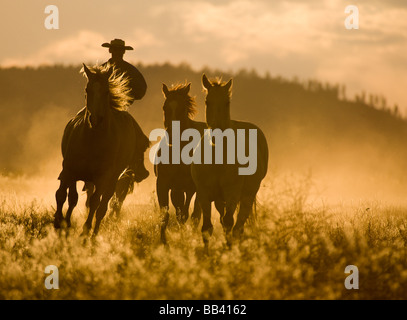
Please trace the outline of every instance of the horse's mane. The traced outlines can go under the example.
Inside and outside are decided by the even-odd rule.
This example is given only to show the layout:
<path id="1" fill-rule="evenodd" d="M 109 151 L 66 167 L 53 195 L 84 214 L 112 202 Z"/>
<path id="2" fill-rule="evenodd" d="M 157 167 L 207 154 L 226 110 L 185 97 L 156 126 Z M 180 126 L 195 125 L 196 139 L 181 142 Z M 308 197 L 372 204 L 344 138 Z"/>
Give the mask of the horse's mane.
<path id="1" fill-rule="evenodd" d="M 186 96 L 186 104 L 185 106 L 187 110 L 188 117 L 191 119 L 193 118 L 197 111 L 195 97 L 193 97 L 188 94 Z M 179 91 L 180 94 L 188 85 L 189 84 L 173 84 L 169 90 L 170 92 L 174 92 Z"/>
<path id="2" fill-rule="evenodd" d="M 120 71 L 113 66 L 105 65 L 107 66 L 100 65 L 96 65 L 88 69 L 98 77 L 107 78 L 109 88 L 110 104 L 112 108 L 122 111 L 126 111 L 131 103 L 132 99 L 131 94 L 130 80 L 124 73 L 120 73 Z M 80 72 L 86 77 L 87 77 L 83 67 Z"/>
<path id="3" fill-rule="evenodd" d="M 222 79 L 222 77 L 217 77 L 215 78 L 210 80 L 208 79 L 213 86 L 219 86 L 217 87 L 224 85 L 225 83 Z"/>
<path id="4" fill-rule="evenodd" d="M 208 79 L 212 86 L 216 87 L 220 87 L 224 86 L 227 82 L 223 81 L 222 78 L 223 77 L 217 77 L 213 79 Z M 230 100 L 232 96 L 232 92 L 230 89 L 228 92 L 228 97 Z M 206 91 L 206 89 L 203 90 Z"/>

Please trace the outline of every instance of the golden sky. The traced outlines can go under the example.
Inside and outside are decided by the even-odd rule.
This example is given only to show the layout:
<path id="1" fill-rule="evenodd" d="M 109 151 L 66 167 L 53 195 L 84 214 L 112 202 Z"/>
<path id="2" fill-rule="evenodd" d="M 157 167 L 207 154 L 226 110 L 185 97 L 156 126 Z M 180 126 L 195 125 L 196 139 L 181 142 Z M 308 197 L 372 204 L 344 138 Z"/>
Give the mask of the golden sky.
<path id="1" fill-rule="evenodd" d="M 407 96 L 405 89 L 407 82 L 407 0 L 360 0 L 351 2 L 339 0 L 284 1 L 280 0 L 183 0 L 120 0 L 116 1 L 74 0 L 37 1 L 25 0 L 2 0 L 2 10 L 0 14 L 1 32 L 0 67 L 49 64 L 57 63 L 68 64 L 104 62 L 109 56 L 107 50 L 99 45 L 114 38 L 121 38 L 136 49 L 125 54 L 125 60 L 147 64 L 169 62 L 177 64 L 185 61 L 195 69 L 207 66 L 227 71 L 237 71 L 242 68 L 255 69 L 261 74 L 268 72 L 273 76 L 279 75 L 289 78 L 296 76 L 301 80 L 314 79 L 347 85 L 348 97 L 352 98 L 354 93 L 364 91 L 385 96 L 390 105 L 397 103 L 407 116 Z M 47 30 L 44 25 L 46 5 L 55 4 L 59 10 L 59 30 Z M 347 30 L 343 24 L 346 18 L 345 7 L 351 4 L 359 8 L 359 30 Z"/>

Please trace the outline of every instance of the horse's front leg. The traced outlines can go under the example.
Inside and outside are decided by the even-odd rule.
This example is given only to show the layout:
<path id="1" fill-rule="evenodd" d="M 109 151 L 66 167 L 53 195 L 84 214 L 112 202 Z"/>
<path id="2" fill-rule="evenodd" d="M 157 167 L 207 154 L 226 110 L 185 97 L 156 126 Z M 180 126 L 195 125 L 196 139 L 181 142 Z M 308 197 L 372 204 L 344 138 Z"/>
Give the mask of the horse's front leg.
<path id="1" fill-rule="evenodd" d="M 156 189 L 158 201 L 160 209 L 160 232 L 161 242 L 165 245 L 167 244 L 166 233 L 166 228 L 168 224 L 169 220 L 169 188 L 168 183 L 159 177 L 158 176 L 156 183 Z"/>
<path id="2" fill-rule="evenodd" d="M 191 219 L 193 224 L 193 227 L 196 229 L 198 226 L 200 222 L 201 216 L 202 211 L 200 206 L 199 201 L 197 197 L 195 197 L 194 206 L 193 211 L 191 215 Z"/>
<path id="3" fill-rule="evenodd" d="M 232 245 L 232 230 L 234 223 L 234 219 L 233 215 L 236 210 L 238 202 L 236 200 L 232 200 L 230 201 L 226 201 L 226 211 L 224 216 L 222 220 L 222 224 L 225 234 L 227 246 L 230 248 Z"/>
<path id="4" fill-rule="evenodd" d="M 243 235 L 245 222 L 246 222 L 250 214 L 252 213 L 253 205 L 256 199 L 256 194 L 247 194 L 242 197 L 240 201 L 240 205 L 239 210 L 237 217 L 236 223 L 233 229 L 233 234 L 234 238 L 239 238 Z"/>
<path id="5" fill-rule="evenodd" d="M 181 222 L 184 223 L 188 220 L 189 216 L 189 209 L 192 198 L 195 192 L 196 191 L 192 191 L 188 190 L 186 193 L 185 201 L 182 212 L 182 218 Z"/>
<path id="6" fill-rule="evenodd" d="M 110 203 L 112 211 L 112 212 L 116 218 L 119 218 L 122 206 L 129 192 L 132 189 L 134 185 L 134 181 L 131 175 L 126 175 L 124 176 L 119 178 L 119 179 L 116 184 L 115 192 L 111 202 Z"/>
<path id="7" fill-rule="evenodd" d="M 177 220 L 179 223 L 183 223 L 183 214 L 185 202 L 185 198 L 184 191 L 182 190 L 176 189 L 172 189 L 171 192 L 171 201 L 174 206 L 176 210 L 176 216 Z"/>
<path id="8" fill-rule="evenodd" d="M 96 211 L 96 221 L 93 233 L 93 237 L 94 237 L 98 234 L 101 222 L 106 214 L 108 206 L 109 201 L 113 195 L 115 191 L 116 183 L 117 179 L 113 179 L 108 185 L 105 189 L 102 194 L 101 200 L 98 207 Z"/>
<path id="9" fill-rule="evenodd" d="M 63 220 L 63 216 L 62 209 L 67 197 L 67 191 L 69 184 L 64 180 L 60 180 L 60 185 L 55 195 L 57 206 L 57 207 L 56 211 L 54 215 L 54 226 L 57 230 L 61 227 L 61 223 Z"/>
<path id="10" fill-rule="evenodd" d="M 224 198 L 219 198 L 214 201 L 215 205 L 215 207 L 219 213 L 220 215 L 220 221 L 223 226 L 223 219 L 225 215 L 225 203 L 223 199 Z"/>
<path id="11" fill-rule="evenodd" d="M 209 240 L 213 232 L 213 227 L 211 219 L 211 201 L 208 197 L 203 194 L 199 192 L 197 192 L 197 196 L 199 200 L 199 203 L 203 213 L 203 214 L 202 237 L 204 245 L 204 250 L 207 255 L 209 254 Z"/>
<path id="12" fill-rule="evenodd" d="M 76 186 L 76 181 L 73 181 L 69 187 L 68 200 L 68 202 L 69 206 L 67 211 L 65 219 L 66 225 L 68 228 L 71 226 L 71 221 L 70 221 L 72 213 L 74 209 L 77 204 L 78 200 L 78 194 Z"/>
<path id="13" fill-rule="evenodd" d="M 87 236 L 92 227 L 93 218 L 96 211 L 99 206 L 101 195 L 99 188 L 95 188 L 94 192 L 91 196 L 89 200 L 89 210 L 88 217 L 83 227 L 83 231 L 81 235 L 82 236 Z"/>
<path id="14" fill-rule="evenodd" d="M 232 242 L 232 231 L 234 224 L 234 214 L 240 199 L 239 195 L 241 194 L 240 189 L 237 183 L 234 188 L 229 185 L 223 188 L 224 202 L 224 208 L 225 212 L 223 217 L 221 217 L 221 221 L 225 234 L 227 246 L 231 248 Z"/>

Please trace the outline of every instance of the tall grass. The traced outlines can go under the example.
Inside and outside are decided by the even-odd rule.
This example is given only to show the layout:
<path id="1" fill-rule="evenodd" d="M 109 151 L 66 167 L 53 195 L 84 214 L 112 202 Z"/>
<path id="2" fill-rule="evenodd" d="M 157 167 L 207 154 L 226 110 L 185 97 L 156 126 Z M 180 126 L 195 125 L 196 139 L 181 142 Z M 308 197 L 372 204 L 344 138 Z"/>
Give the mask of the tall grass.
<path id="1" fill-rule="evenodd" d="M 131 201 L 131 197 L 127 198 L 120 220 L 107 217 L 96 240 L 84 242 L 79 235 L 85 218 L 85 210 L 79 207 L 74 211 L 73 226 L 69 232 L 56 232 L 53 228 L 53 210 L 50 204 L 32 200 L 24 200 L 8 195 L 2 197 L 0 207 L 0 299 L 407 299 L 407 231 L 406 208 L 387 205 L 379 202 L 362 202 L 349 205 L 314 205 L 308 198 L 313 182 L 306 176 L 302 179 L 283 179 L 267 182 L 260 191 L 256 220 L 246 226 L 244 239 L 227 250 L 217 212 L 213 212 L 214 233 L 211 239 L 209 256 L 204 255 L 200 231 L 193 229 L 190 223 L 180 227 L 172 213 L 168 230 L 169 249 L 159 243 L 159 215 L 154 195 L 146 205 Z M 346 265 L 356 265 L 359 270 L 359 290 L 347 290 L 343 284 L 347 276 L 344 272 Z M 45 289 L 44 282 L 47 275 L 43 271 L 48 264 L 59 268 L 59 289 Z"/>

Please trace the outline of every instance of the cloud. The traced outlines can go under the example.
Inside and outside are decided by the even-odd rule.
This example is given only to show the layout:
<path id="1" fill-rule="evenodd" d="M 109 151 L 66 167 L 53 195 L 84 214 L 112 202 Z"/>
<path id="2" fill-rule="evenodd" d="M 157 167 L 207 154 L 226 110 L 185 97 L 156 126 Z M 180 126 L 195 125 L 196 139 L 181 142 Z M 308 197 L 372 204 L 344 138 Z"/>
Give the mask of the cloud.
<path id="1" fill-rule="evenodd" d="M 159 39 L 152 33 L 141 28 L 136 28 L 126 41 L 129 43 L 131 43 L 135 50 L 141 49 L 144 48 L 150 48 L 155 47 L 153 48 L 161 47 L 164 45 L 163 41 Z"/>
<path id="2" fill-rule="evenodd" d="M 390 101 L 395 100 L 407 108 L 407 99 L 398 88 L 400 80 L 404 81 L 407 70 L 404 55 L 407 50 L 407 19 L 407 6 L 397 0 L 386 2 L 361 0 L 357 2 L 360 18 L 360 30 L 346 30 L 344 24 L 346 3 L 337 0 L 287 1 L 251 1 L 247 0 L 225 1 L 202 1 L 175 1 L 169 5 L 163 2 L 153 5 L 149 11 L 154 21 L 161 21 L 163 28 L 156 34 L 163 43 L 165 59 L 176 62 L 182 55 L 188 62 L 231 70 L 242 68 L 254 68 L 261 72 L 267 71 L 285 76 L 298 76 L 304 78 L 314 78 L 335 83 L 346 84 L 349 92 L 357 93 L 363 90 L 388 96 Z"/>
<path id="3" fill-rule="evenodd" d="M 27 65 L 36 66 L 45 64 L 66 63 L 66 64 L 77 63 L 93 60 L 97 60 L 101 55 L 100 45 L 105 41 L 104 37 L 100 34 L 89 30 L 83 30 L 76 34 L 52 43 L 29 55 L 24 57 L 8 58 L 1 61 L 1 65 L 6 67 L 18 65 L 16 66 Z"/>
<path id="4" fill-rule="evenodd" d="M 347 84 L 352 95 L 363 90 L 370 93 L 387 95 L 389 103 L 398 103 L 407 108 L 407 99 L 399 83 L 407 83 L 407 65 L 405 57 L 407 50 L 407 19 L 407 8 L 395 8 L 391 6 L 373 6 L 369 3 L 359 5 L 360 30 L 345 30 L 341 27 L 335 28 L 329 32 L 332 44 L 319 52 L 320 59 L 315 74 L 317 78 Z"/>
<path id="5" fill-rule="evenodd" d="M 173 63 L 188 62 L 196 68 L 208 66 L 225 70 L 237 70 L 241 68 L 256 68 L 261 74 L 266 71 L 288 77 L 296 75 L 302 78 L 319 78 L 324 81 L 343 83 L 356 90 L 378 91 L 390 97 L 394 96 L 397 101 L 407 107 L 407 99 L 400 88 L 400 80 L 404 81 L 407 70 L 404 54 L 407 50 L 407 2 L 403 0 L 380 1 L 376 0 L 357 0 L 360 17 L 360 30 L 345 30 L 344 23 L 346 16 L 344 10 L 348 3 L 338 0 L 283 1 L 255 0 L 199 0 L 193 1 L 179 0 L 175 1 L 155 0 L 148 3 L 128 0 L 117 3 L 86 4 L 89 8 L 94 6 L 94 11 L 72 9 L 80 6 L 80 2 L 75 0 L 75 5 L 60 9 L 65 15 L 64 36 L 51 43 L 55 34 L 41 34 L 41 41 L 35 43 L 47 43 L 42 48 L 15 55 L 10 55 L 0 60 L 1 66 L 64 63 L 79 63 L 85 61 L 103 61 L 109 56 L 100 44 L 116 37 L 121 37 L 136 50 L 127 56 L 130 62 L 135 57 L 145 63 L 165 62 L 169 61 Z"/>
<path id="6" fill-rule="evenodd" d="M 101 48 L 101 44 L 107 41 L 105 36 L 100 33 L 89 30 L 81 30 L 75 34 L 54 42 L 29 55 L 20 57 L 7 58 L 0 62 L 3 67 L 20 66 L 33 66 L 57 64 L 65 63 L 66 64 L 77 64 L 85 62 L 100 63 L 107 59 L 106 50 Z M 160 42 L 150 33 L 146 32 L 141 29 L 135 29 L 126 39 L 126 43 L 131 44 L 135 50 L 146 47 L 159 46 Z"/>
<path id="7" fill-rule="evenodd" d="M 407 19 L 407 6 L 401 7 L 401 1 L 394 1 L 389 5 L 362 1 L 358 3 L 360 20 L 360 30 L 350 30 L 344 29 L 345 12 L 345 4 L 337 1 L 322 1 L 306 3 L 280 2 L 276 6 L 266 2 L 240 0 L 220 5 L 204 2 L 196 2 L 183 12 L 185 34 L 196 42 L 208 46 L 214 45 L 213 55 L 228 66 L 250 65 L 259 69 L 273 68 L 272 72 L 279 71 L 286 75 L 305 75 L 336 83 L 347 84 L 349 91 L 353 94 L 363 90 L 388 96 L 388 100 L 398 102 L 407 108 L 407 99 L 399 84 L 407 81 L 407 65 L 404 60 L 407 50 Z"/>
<path id="8" fill-rule="evenodd" d="M 329 31 L 335 29 L 335 20 L 339 20 L 343 24 L 343 8 L 334 10 L 329 3 L 323 6 L 317 6 L 310 8 L 308 4 L 279 2 L 239 0 L 215 3 L 206 1 L 180 2 L 164 10 L 156 9 L 156 14 L 164 18 L 168 16 L 176 16 L 178 21 L 170 21 L 173 29 L 171 36 L 177 35 L 193 46 L 202 48 L 211 54 L 212 61 L 217 60 L 219 64 L 226 65 L 231 67 L 244 63 L 249 64 L 255 62 L 259 56 L 267 56 L 279 60 L 294 56 L 312 56 L 320 48 L 330 47 L 332 41 L 332 37 Z"/>

